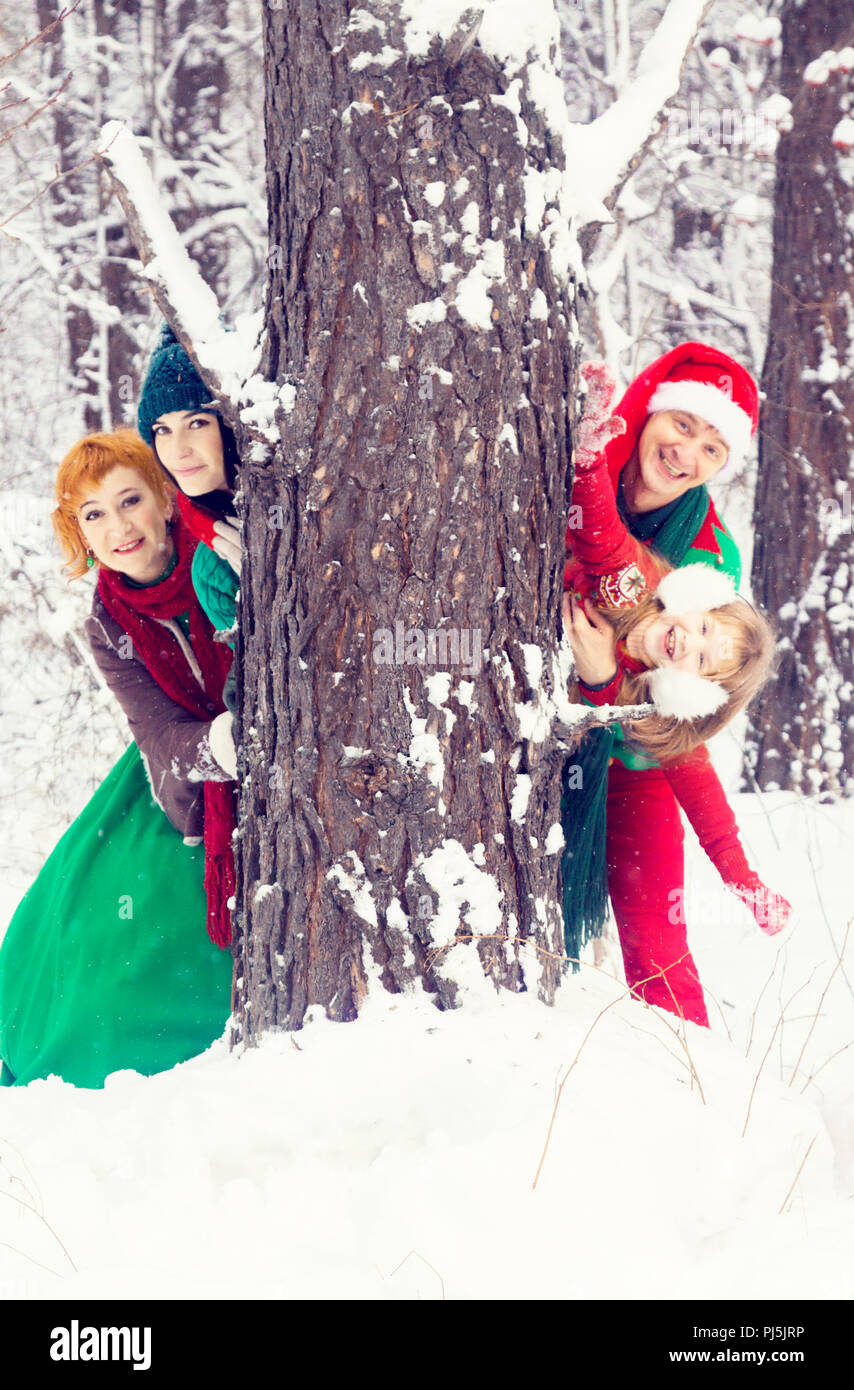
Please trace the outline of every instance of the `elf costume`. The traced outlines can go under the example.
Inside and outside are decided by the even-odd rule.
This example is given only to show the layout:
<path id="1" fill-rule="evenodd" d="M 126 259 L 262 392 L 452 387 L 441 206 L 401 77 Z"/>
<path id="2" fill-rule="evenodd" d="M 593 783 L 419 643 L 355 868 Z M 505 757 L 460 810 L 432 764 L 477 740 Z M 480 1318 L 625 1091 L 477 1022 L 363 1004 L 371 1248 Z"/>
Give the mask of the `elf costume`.
<path id="1" fill-rule="evenodd" d="M 128 717 L 135 740 L 60 841 L 14 915 L 0 947 L 0 1052 L 3 1084 L 22 1084 L 54 1074 L 77 1086 L 100 1087 L 110 1072 L 129 1068 L 151 1075 L 199 1053 L 222 1033 L 229 1014 L 232 967 L 228 903 L 234 884 L 231 835 L 234 823 L 232 782 L 219 757 L 228 761 L 220 694 L 229 661 L 195 599 L 190 577 L 195 541 L 178 521 L 171 526 L 176 555 L 165 576 L 153 584 L 139 586 L 102 567 L 87 630 L 97 664 Z"/>
<path id="2" fill-rule="evenodd" d="M 789 904 L 768 891 L 750 868 L 740 844 L 735 818 L 704 746 L 662 766 L 605 729 L 585 741 L 581 799 L 563 776 L 562 817 L 567 844 L 562 863 L 568 955 L 575 957 L 582 942 L 601 929 L 603 918 L 603 869 L 618 928 L 628 984 L 640 998 L 708 1027 L 708 1018 L 697 971 L 689 951 L 684 916 L 684 837 L 677 803 L 681 805 L 726 886 L 750 906 L 763 930 L 778 931 L 789 915 Z M 651 412 L 682 409 L 712 424 L 729 444 L 729 459 L 744 457 L 758 419 L 758 398 L 754 380 L 734 360 L 700 343 L 685 343 L 661 357 L 631 384 L 614 412 L 625 425 L 624 431 L 594 416 L 578 455 L 573 505 L 580 508 L 582 528 L 568 527 L 565 584 L 605 607 L 631 607 L 658 586 L 660 573 L 647 549 L 652 548 L 672 566 L 711 566 L 710 582 L 728 575 L 736 584 L 740 576 L 739 552 L 703 486 L 693 487 L 659 510 L 632 515 L 621 496 L 620 474 L 631 459 Z M 581 687 L 582 697 L 594 705 L 612 702 L 624 672 L 598 689 Z M 714 582 L 702 607 L 715 607 L 727 599 Z M 606 865 L 602 865 L 596 826 L 604 819 Z"/>

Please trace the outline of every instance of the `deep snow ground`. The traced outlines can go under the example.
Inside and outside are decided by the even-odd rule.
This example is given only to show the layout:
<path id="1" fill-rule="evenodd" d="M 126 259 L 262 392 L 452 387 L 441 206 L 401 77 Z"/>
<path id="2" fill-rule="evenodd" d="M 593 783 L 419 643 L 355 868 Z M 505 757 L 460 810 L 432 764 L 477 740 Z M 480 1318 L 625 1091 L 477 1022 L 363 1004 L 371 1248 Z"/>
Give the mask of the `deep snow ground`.
<path id="1" fill-rule="evenodd" d="M 854 999 L 840 970 L 822 1001 L 842 936 L 852 829 L 850 807 L 815 807 L 780 794 L 736 799 L 746 839 L 768 878 L 796 901 L 797 921 L 784 940 L 764 938 L 738 903 L 723 897 L 713 870 L 692 853 L 688 906 L 697 961 L 712 998 L 713 1032 L 689 1025 L 683 1042 L 674 1021 L 624 997 L 622 987 L 593 967 L 568 980 L 554 1009 L 485 989 L 455 1013 L 440 1015 L 425 998 L 372 997 L 357 1024 L 335 1025 L 318 1016 L 294 1038 L 281 1034 L 243 1057 L 228 1053 L 224 1044 L 160 1077 L 117 1073 L 102 1092 L 78 1091 L 55 1079 L 0 1093 L 0 1290 L 5 1298 L 216 1298 L 224 1296 L 223 1270 L 238 1269 L 240 1298 L 430 1299 L 849 1298 L 854 1294 L 854 1136 L 851 1050 L 832 1055 L 854 1038 Z M 783 847 L 775 867 L 772 831 Z M 556 1089 L 575 1061 L 555 1107 Z"/>

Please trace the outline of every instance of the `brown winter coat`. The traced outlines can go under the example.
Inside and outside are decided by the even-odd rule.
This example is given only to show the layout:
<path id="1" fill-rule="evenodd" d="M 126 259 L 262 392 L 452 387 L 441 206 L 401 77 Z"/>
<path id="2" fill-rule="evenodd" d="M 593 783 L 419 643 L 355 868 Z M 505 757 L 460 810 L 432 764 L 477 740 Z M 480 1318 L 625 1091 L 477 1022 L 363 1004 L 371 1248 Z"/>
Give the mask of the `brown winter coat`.
<path id="1" fill-rule="evenodd" d="M 124 711 L 145 765 L 154 799 L 186 841 L 199 842 L 203 835 L 204 781 L 229 781 L 229 774 L 221 768 L 210 747 L 211 722 L 201 721 L 167 696 L 139 658 L 122 626 L 109 614 L 96 591 L 90 615 L 85 624 L 93 656 L 107 684 Z M 176 638 L 196 678 L 202 686 L 201 671 L 188 641 L 176 620 L 159 620 Z"/>

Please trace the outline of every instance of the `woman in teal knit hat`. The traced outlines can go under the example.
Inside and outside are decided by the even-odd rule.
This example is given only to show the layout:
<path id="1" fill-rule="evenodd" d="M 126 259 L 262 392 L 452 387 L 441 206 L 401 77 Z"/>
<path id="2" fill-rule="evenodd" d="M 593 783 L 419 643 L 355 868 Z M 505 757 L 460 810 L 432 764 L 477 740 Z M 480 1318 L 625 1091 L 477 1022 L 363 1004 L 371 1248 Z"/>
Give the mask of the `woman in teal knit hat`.
<path id="1" fill-rule="evenodd" d="M 241 552 L 241 541 L 233 502 L 239 459 L 233 433 L 220 417 L 216 404 L 169 325 L 165 324 L 150 360 L 138 407 L 138 430 L 178 489 L 178 506 L 183 522 L 202 544 L 196 548 L 191 575 L 201 605 L 217 631 L 231 631 L 235 622 Z"/>

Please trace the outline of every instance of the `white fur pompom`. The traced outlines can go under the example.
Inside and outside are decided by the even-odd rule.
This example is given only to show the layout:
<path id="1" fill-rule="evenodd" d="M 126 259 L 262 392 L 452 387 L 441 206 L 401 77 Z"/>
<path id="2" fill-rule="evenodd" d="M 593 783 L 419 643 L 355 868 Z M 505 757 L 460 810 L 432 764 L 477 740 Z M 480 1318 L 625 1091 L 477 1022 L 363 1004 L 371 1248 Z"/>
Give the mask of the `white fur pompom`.
<path id="1" fill-rule="evenodd" d="M 731 602 L 736 598 L 735 584 L 728 574 L 717 571 L 705 563 L 693 563 L 671 571 L 661 580 L 656 591 L 656 596 L 661 602 L 666 613 L 676 615 L 688 612 L 704 612 Z"/>
<path id="2" fill-rule="evenodd" d="M 661 715 L 682 720 L 691 720 L 713 714 L 727 702 L 728 692 L 719 684 L 688 672 L 656 668 L 647 679 L 651 697 Z"/>

